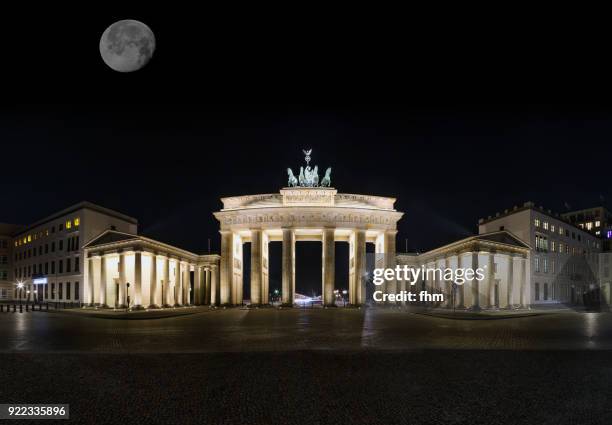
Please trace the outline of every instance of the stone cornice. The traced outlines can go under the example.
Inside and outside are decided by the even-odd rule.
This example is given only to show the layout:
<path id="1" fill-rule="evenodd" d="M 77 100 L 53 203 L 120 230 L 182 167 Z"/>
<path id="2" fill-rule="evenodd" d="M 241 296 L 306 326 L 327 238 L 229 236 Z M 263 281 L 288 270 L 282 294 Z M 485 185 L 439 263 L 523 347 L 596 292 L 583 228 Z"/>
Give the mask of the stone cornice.
<path id="1" fill-rule="evenodd" d="M 388 211 L 395 211 L 394 206 L 396 199 L 391 197 L 384 197 L 380 196 L 342 193 L 338 193 L 334 188 L 318 187 L 307 188 L 303 187 L 297 187 L 293 188 L 284 188 L 279 193 L 246 195 L 220 198 L 223 204 L 223 209 L 220 211 L 250 210 L 262 208 L 282 208 L 290 206 L 322 206 L 344 208 L 357 208 Z"/>
<path id="2" fill-rule="evenodd" d="M 395 230 L 398 221 L 404 213 L 394 211 L 339 207 L 314 207 L 292 207 L 266 208 L 247 210 L 232 210 L 215 212 L 214 214 L 221 224 L 221 231 L 232 229 L 248 229 L 255 227 L 264 229 L 286 227 L 303 227 L 307 228 L 326 227 L 339 227 L 390 230 Z"/>

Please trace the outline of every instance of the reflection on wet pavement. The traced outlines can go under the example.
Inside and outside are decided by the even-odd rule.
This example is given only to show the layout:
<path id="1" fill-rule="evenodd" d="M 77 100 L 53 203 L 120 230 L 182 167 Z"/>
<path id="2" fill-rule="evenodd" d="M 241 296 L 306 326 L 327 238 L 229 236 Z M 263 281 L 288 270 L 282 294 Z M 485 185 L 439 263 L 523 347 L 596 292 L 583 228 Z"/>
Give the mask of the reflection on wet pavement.
<path id="1" fill-rule="evenodd" d="M 0 316 L 0 352 L 48 352 L 153 353 L 321 350 L 361 350 L 486 349 L 509 350 L 612 349 L 612 313 L 582 313 L 572 312 L 499 320 L 454 320 L 420 315 L 398 310 L 370 309 L 357 310 L 349 309 L 264 309 L 254 310 L 226 309 L 179 317 L 150 320 L 114 320 L 44 312 L 26 313 L 6 313 Z"/>

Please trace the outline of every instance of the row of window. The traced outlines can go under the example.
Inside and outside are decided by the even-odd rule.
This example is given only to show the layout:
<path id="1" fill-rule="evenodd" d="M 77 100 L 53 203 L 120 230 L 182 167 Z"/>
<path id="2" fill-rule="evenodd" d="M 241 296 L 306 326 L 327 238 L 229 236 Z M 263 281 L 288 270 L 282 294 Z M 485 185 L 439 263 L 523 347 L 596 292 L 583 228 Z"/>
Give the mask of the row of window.
<path id="1" fill-rule="evenodd" d="M 8 280 L 8 271 L 6 270 L 0 270 L 0 280 Z"/>
<path id="2" fill-rule="evenodd" d="M 60 300 L 75 301 L 79 300 L 80 294 L 79 282 L 73 282 L 73 286 L 70 282 L 65 282 L 65 287 L 62 282 L 56 284 L 54 283 L 44 285 L 44 289 L 40 289 L 39 288 L 31 290 L 31 285 L 26 285 L 22 288 L 15 287 L 14 292 L 14 299 L 25 299 L 29 300 L 38 298 L 38 291 L 43 290 L 45 300 Z"/>
<path id="3" fill-rule="evenodd" d="M 38 239 L 49 236 L 51 234 L 55 233 L 55 226 L 53 226 L 49 229 L 42 230 L 36 233 L 32 233 L 22 237 L 14 241 L 15 247 L 27 244 L 32 242 Z M 63 231 L 65 225 L 65 229 L 69 230 L 73 227 L 80 227 L 80 217 L 74 217 L 76 218 L 66 220 L 65 223 L 58 223 L 58 231 Z"/>
<path id="4" fill-rule="evenodd" d="M 534 260 L 534 268 L 535 272 L 552 273 L 557 273 L 555 259 L 550 259 L 544 256 L 540 257 L 535 255 Z M 586 274 L 588 270 L 588 266 L 584 267 L 580 264 L 573 263 L 569 264 L 569 263 L 562 267 L 558 271 L 559 275 L 565 275 L 570 276 L 582 273 Z"/>
<path id="5" fill-rule="evenodd" d="M 574 232 L 571 232 L 567 229 L 561 226 L 556 227 L 554 223 L 550 223 L 547 221 L 543 221 L 539 218 L 534 218 L 534 225 L 536 228 L 540 228 L 546 231 L 549 231 L 554 234 L 558 232 L 559 235 L 574 239 L 581 241 L 582 239 L 581 235 Z M 599 243 L 597 243 L 597 247 L 599 250 Z"/>
<path id="6" fill-rule="evenodd" d="M 535 239 L 535 247 L 536 251 L 547 252 L 555 252 L 576 255 L 582 254 L 586 254 L 586 250 L 576 246 L 571 246 L 562 242 L 557 242 L 553 240 L 549 241 L 547 237 L 536 234 Z M 592 247 L 599 246 L 594 243 Z"/>
<path id="7" fill-rule="evenodd" d="M 0 249 L 7 249 L 8 247 L 8 240 L 6 239 L 0 239 Z"/>
<path id="8" fill-rule="evenodd" d="M 53 253 L 56 249 L 56 244 L 53 240 L 49 245 L 49 243 L 35 247 L 15 253 L 15 261 L 18 261 L 24 259 L 43 255 L 43 247 L 44 249 L 44 254 Z M 66 252 L 76 251 L 79 250 L 79 236 L 74 236 L 66 239 Z M 64 240 L 60 239 L 58 242 L 58 251 L 64 250 Z"/>
<path id="9" fill-rule="evenodd" d="M 15 268 L 15 276 L 18 278 L 28 278 L 35 274 L 41 275 L 56 274 L 56 261 L 44 262 L 44 274 L 43 271 L 43 263 L 38 264 L 38 269 L 36 264 Z M 57 261 L 58 266 L 57 269 L 59 274 L 65 273 L 72 273 L 70 272 L 79 273 L 80 271 L 80 267 L 79 256 L 74 257 L 74 270 L 72 270 L 72 265 L 73 263 L 71 258 L 66 258 L 65 261 L 61 259 Z"/>
<path id="10" fill-rule="evenodd" d="M 0 265 L 4 265 L 8 264 L 8 256 L 4 255 L 3 255 L 1 256 L 0 257 Z"/>

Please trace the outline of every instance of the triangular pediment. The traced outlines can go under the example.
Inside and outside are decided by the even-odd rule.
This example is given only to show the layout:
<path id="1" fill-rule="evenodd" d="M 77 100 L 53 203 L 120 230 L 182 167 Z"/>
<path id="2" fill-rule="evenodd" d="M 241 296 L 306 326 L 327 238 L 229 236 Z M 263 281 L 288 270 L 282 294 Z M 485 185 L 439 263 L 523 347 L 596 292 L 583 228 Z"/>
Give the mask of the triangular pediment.
<path id="1" fill-rule="evenodd" d="M 501 243 L 508 245 L 516 246 L 522 248 L 529 248 L 531 247 L 511 233 L 504 230 L 505 231 L 500 231 L 476 236 L 476 239 L 494 242 Z"/>
<path id="2" fill-rule="evenodd" d="M 89 248 L 123 241 L 140 239 L 137 235 L 120 232 L 112 230 L 107 230 L 102 233 L 84 245 L 84 248 Z"/>

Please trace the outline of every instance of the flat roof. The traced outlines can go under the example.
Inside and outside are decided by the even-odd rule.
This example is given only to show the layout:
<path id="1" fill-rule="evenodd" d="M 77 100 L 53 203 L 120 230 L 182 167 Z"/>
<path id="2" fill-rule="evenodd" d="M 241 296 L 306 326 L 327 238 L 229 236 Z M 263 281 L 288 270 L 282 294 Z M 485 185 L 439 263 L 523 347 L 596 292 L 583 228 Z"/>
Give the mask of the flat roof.
<path id="1" fill-rule="evenodd" d="M 568 211 L 570 212 L 561 213 L 562 216 L 567 216 L 589 212 L 595 210 L 600 210 L 607 214 L 608 215 L 612 215 L 612 214 L 608 208 L 600 205 L 601 206 L 590 207 L 592 208 L 586 208 L 578 210 Z"/>
<path id="2" fill-rule="evenodd" d="M 138 220 L 132 217 L 87 201 L 83 201 L 50 215 L 27 226 L 21 230 L 13 233 L 13 236 L 17 236 L 33 229 L 34 228 L 79 210 L 86 209 L 94 211 L 126 221 L 133 224 L 138 224 Z"/>
<path id="3" fill-rule="evenodd" d="M 500 214 L 493 217 L 489 216 L 487 219 L 481 218 L 478 223 L 479 225 L 489 223 L 502 218 L 527 210 L 532 210 L 542 214 L 559 221 L 572 228 L 584 234 L 592 237 L 596 239 L 601 239 L 593 234 L 585 230 L 580 228 L 565 218 L 560 215 L 552 213 L 552 210 L 546 210 L 542 207 L 536 207 L 533 202 L 527 202 L 521 207 L 515 207 L 511 210 L 505 210 L 504 213 L 497 213 Z"/>

